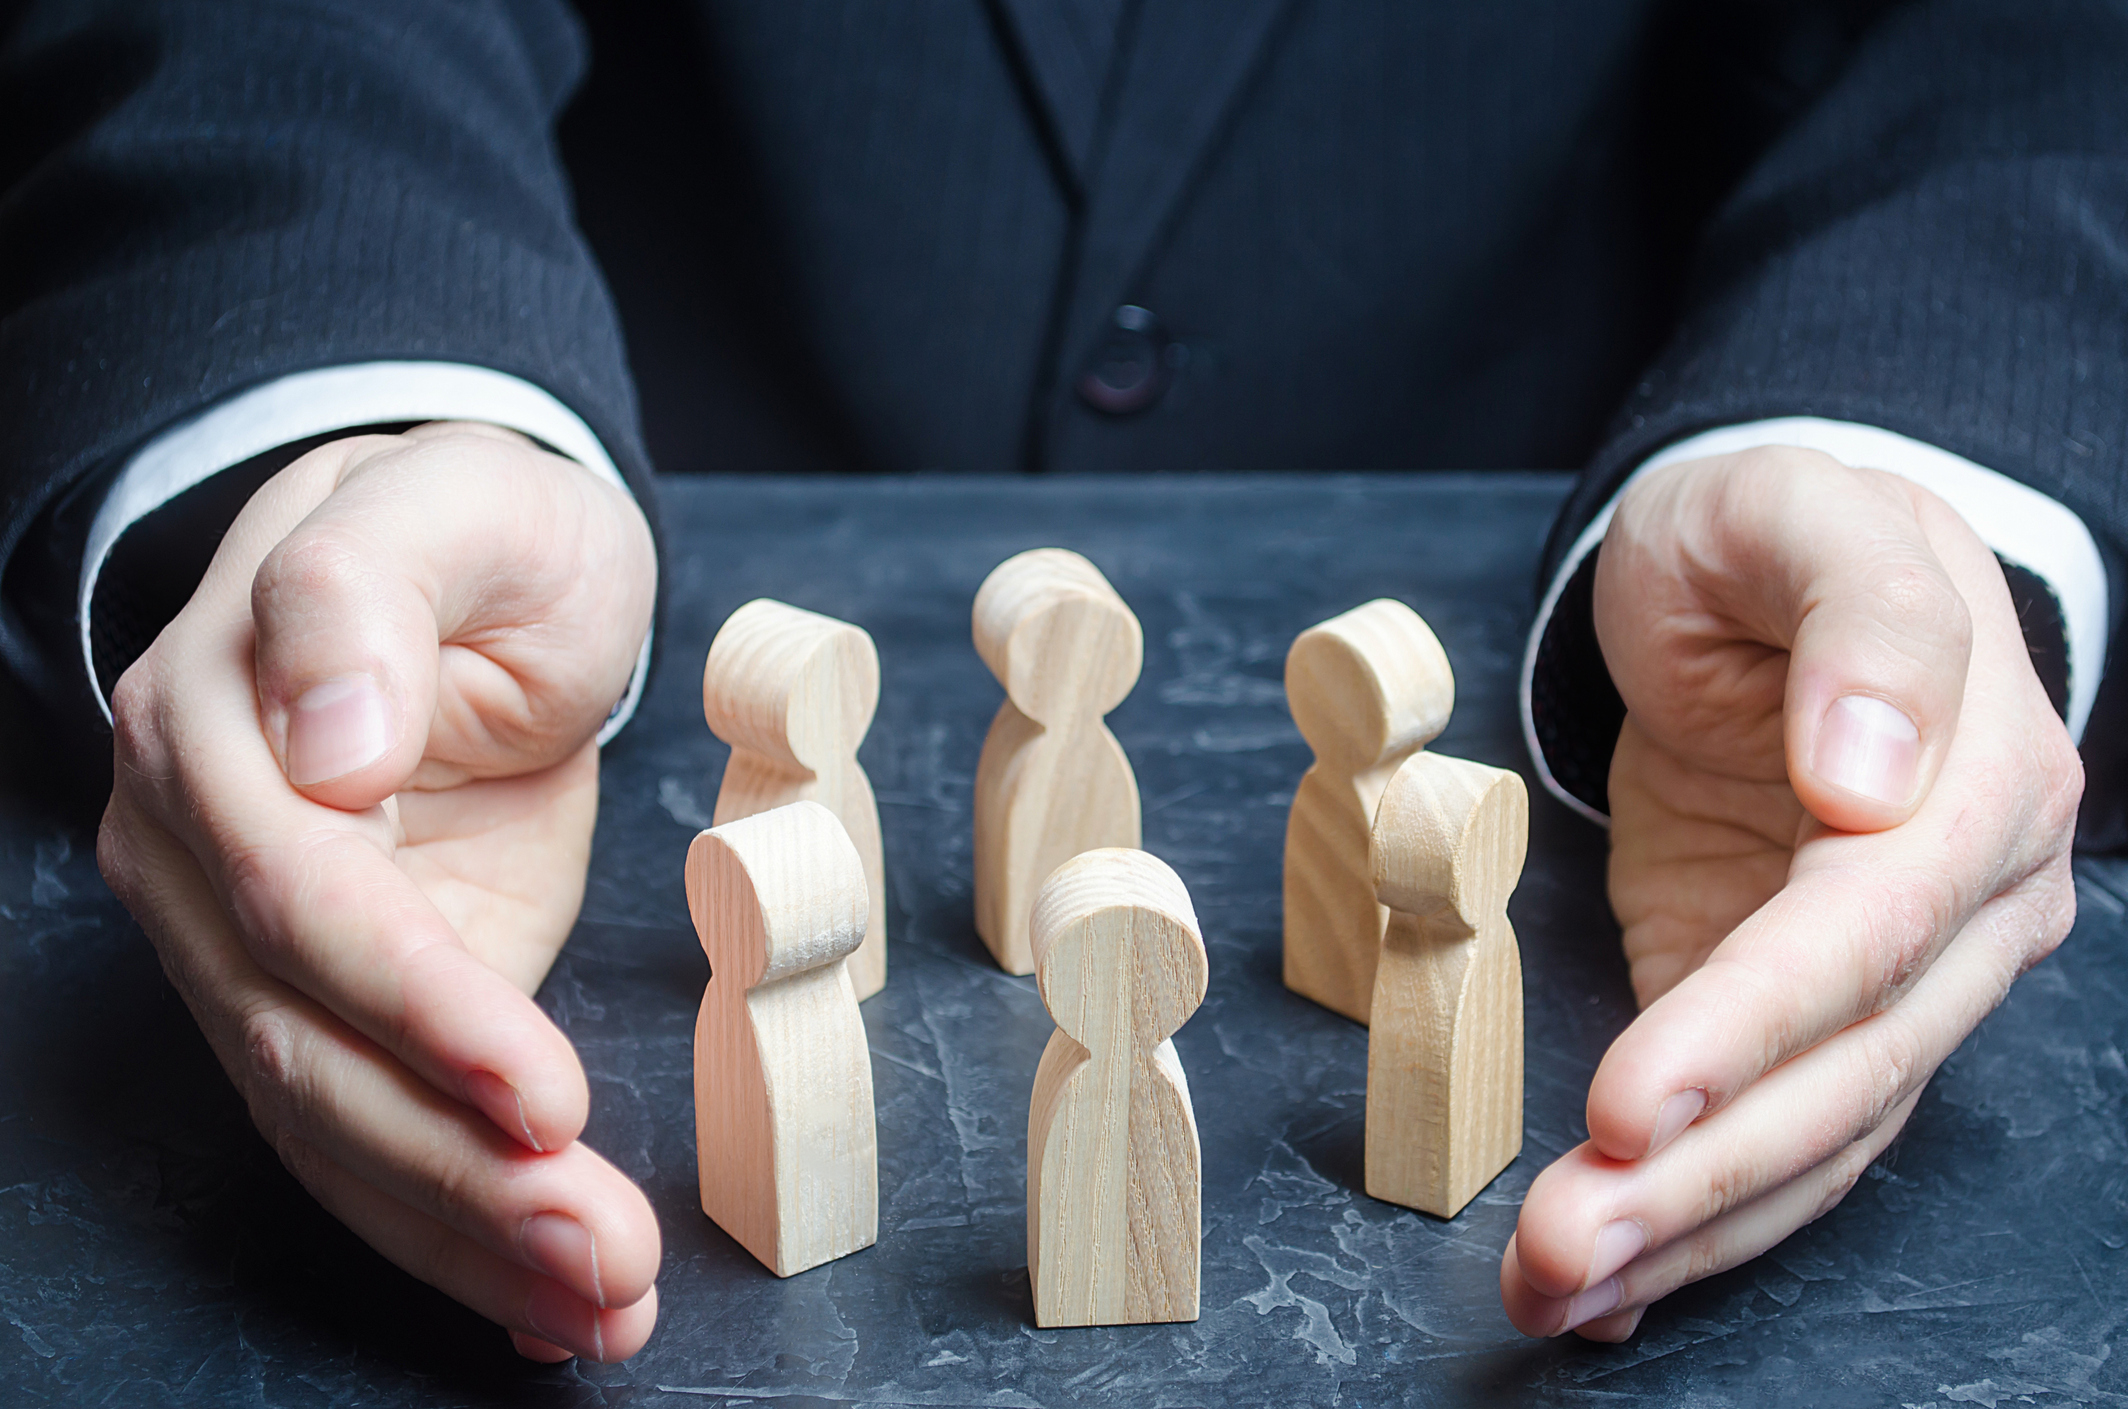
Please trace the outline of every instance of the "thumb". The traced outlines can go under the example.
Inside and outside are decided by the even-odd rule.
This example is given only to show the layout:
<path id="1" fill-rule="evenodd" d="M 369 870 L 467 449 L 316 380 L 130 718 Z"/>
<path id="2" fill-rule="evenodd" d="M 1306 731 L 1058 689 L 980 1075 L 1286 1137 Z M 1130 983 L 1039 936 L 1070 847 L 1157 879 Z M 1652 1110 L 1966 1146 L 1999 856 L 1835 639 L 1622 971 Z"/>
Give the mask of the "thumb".
<path id="1" fill-rule="evenodd" d="M 655 577 L 647 530 L 631 501 L 584 470 L 502 431 L 434 425 L 393 439 L 357 443 L 328 496 L 263 558 L 251 585 L 256 680 L 262 726 L 291 785 L 315 801 L 346 809 L 367 809 L 420 776 L 425 787 L 476 776 L 507 776 L 552 766 L 581 749 L 623 691 L 647 622 Z"/>
<path id="2" fill-rule="evenodd" d="M 256 674 L 262 724 L 290 784 L 315 801 L 355 811 L 372 806 L 403 787 L 421 762 L 437 695 L 439 636 L 434 608 L 391 545 L 380 543 L 329 500 L 269 553 L 253 581 Z"/>
<path id="3" fill-rule="evenodd" d="M 1958 727 L 1972 645 L 1972 626 L 1966 603 L 1936 548 L 1939 533 L 1966 530 L 1950 509 L 1925 491 L 1884 472 L 1852 469 L 1821 455 L 1783 466 L 1785 484 L 1762 502 L 1773 511 L 1758 527 L 1771 571 L 1764 575 L 1775 631 L 1786 625 L 1789 656 L 1784 695 L 1783 734 L 1789 780 L 1801 804 L 1822 824 L 1841 831 L 1869 833 L 1910 819 L 1927 796 Z"/>

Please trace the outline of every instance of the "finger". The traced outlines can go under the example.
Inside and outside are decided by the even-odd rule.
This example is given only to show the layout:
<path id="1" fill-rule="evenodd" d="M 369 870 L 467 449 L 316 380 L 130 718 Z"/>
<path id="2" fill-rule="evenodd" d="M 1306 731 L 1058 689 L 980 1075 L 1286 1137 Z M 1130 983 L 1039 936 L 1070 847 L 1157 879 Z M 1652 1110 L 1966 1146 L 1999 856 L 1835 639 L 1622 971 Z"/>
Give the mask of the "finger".
<path id="1" fill-rule="evenodd" d="M 121 701 L 118 754 L 126 776 L 160 779 L 139 791 L 157 823 L 184 842 L 215 889 L 208 906 L 233 914 L 258 966 L 331 1009 L 442 1090 L 484 1111 L 504 1131 L 534 1150 L 559 1150 L 576 1139 L 588 1114 L 589 1092 L 572 1047 L 524 991 L 473 956 L 429 898 L 394 862 L 391 825 L 381 808 L 355 814 L 312 802 L 288 787 L 258 731 L 244 606 L 226 601 L 188 609 L 160 640 L 148 669 L 166 672 L 185 662 L 182 681 L 149 681 L 145 690 L 157 701 L 154 728 L 134 728 L 132 700 Z"/>
<path id="2" fill-rule="evenodd" d="M 594 734 L 627 685 L 648 620 L 654 577 L 647 527 L 627 496 L 570 462 L 491 429 L 435 427 L 348 460 L 331 494 L 265 554 L 251 585 L 260 720 L 290 783 L 318 802 L 364 809 L 407 784 L 423 760 L 479 776 L 548 766 L 573 752 Z"/>
<path id="3" fill-rule="evenodd" d="M 1614 1275 L 1568 1298 L 1548 1296 L 1531 1285 L 1524 1274 L 1516 1238 L 1511 1240 L 1500 1271 L 1503 1306 L 1513 1324 L 1526 1335 L 1544 1337 L 1589 1325 L 1598 1329 L 1592 1338 L 1610 1338 L 1629 1314 L 1690 1283 L 1731 1268 L 1763 1253 L 1837 1205 L 1903 1126 L 1919 1099 L 1918 1090 L 1901 1103 L 1877 1129 L 1801 1176 L 1634 1260 Z"/>
<path id="4" fill-rule="evenodd" d="M 277 1129 L 311 1144 L 348 1172 L 495 1253 L 560 1281 L 580 1297 L 602 1307 L 629 1305 L 646 1292 L 657 1272 L 660 1243 L 655 1217 L 639 1188 L 581 1142 L 547 1155 L 528 1153 L 475 1113 L 448 1100 L 352 1031 L 291 995 L 292 1002 L 255 1011 L 246 1025 L 253 1060 L 271 1073 Z"/>
<path id="5" fill-rule="evenodd" d="M 1910 820 L 1878 834 L 1844 835 L 1808 823 L 1785 887 L 1719 944 L 1705 964 L 1651 1004 L 1606 1055 L 1591 1086 L 1588 1117 L 1591 1138 L 1604 1153 L 1620 1159 L 1644 1155 L 1790 1057 L 1899 999 L 1989 898 L 2018 891 L 2031 906 L 2031 929 L 2021 938 L 2029 964 L 2066 934 L 2075 901 L 2065 866 L 2082 776 L 2074 749 L 2036 682 L 1999 568 L 1976 542 L 1947 533 L 1942 537 L 1975 613 L 1974 663 L 1960 731 L 1945 761 L 1941 784 Z"/>
<path id="6" fill-rule="evenodd" d="M 1605 1343 L 1622 1343 L 1630 1339 L 1638 1328 L 1646 1312 L 1646 1307 L 1635 1307 L 1576 1326 L 1575 1333 L 1587 1340 Z"/>
<path id="7" fill-rule="evenodd" d="M 387 1050 L 431 1085 L 482 1111 L 503 1132 L 533 1152 L 563 1150 L 578 1137 L 588 1116 L 589 1090 L 573 1047 L 521 987 L 471 954 L 426 894 L 371 840 L 329 828 L 263 841 L 246 824 L 243 843 L 218 855 L 233 856 L 222 877 L 229 904 L 242 921 L 248 949 L 261 968 L 317 1001 Z M 262 819 L 269 829 L 278 810 L 268 807 Z"/>
<path id="8" fill-rule="evenodd" d="M 510 1336 L 513 1346 L 522 1357 L 543 1363 L 558 1363 L 573 1358 L 573 1353 L 565 1348 L 517 1331 L 511 1331 Z"/>
<path id="9" fill-rule="evenodd" d="M 631 1305 L 603 1309 L 576 1295 L 565 1285 L 504 1260 L 458 1232 L 401 1203 L 338 1166 L 300 1139 L 284 1140 L 281 1155 L 288 1167 L 321 1204 L 384 1256 L 414 1276 L 532 1343 L 607 1363 L 624 1360 L 642 1348 L 655 1324 L 658 1304 L 654 1286 Z"/>
<path id="10" fill-rule="evenodd" d="M 1989 906 L 1900 1003 L 1853 1026 L 1773 1070 L 1724 1108 L 1644 1159 L 1619 1161 L 1586 1143 L 1541 1172 L 1526 1195 L 1517 1231 L 1523 1277 L 1543 1295 L 1564 1299 L 1607 1280 L 1650 1247 L 1660 1247 L 1795 1179 L 1869 1135 L 1912 1095 L 2006 992 L 2020 970 L 2018 937 L 2030 918 L 2020 899 L 2006 898 Z"/>
<path id="11" fill-rule="evenodd" d="M 105 843 L 115 887 L 130 901 L 152 894 L 165 901 L 151 938 L 260 1129 L 272 1140 L 295 1137 L 395 1198 L 525 1267 L 554 1277 L 597 1305 L 624 1305 L 640 1297 L 656 1273 L 660 1235 L 646 1199 L 624 1175 L 580 1143 L 545 1156 L 528 1153 L 475 1112 L 451 1101 L 329 1013 L 257 967 L 219 910 L 189 854 L 170 840 L 157 847 Z"/>
<path id="12" fill-rule="evenodd" d="M 1975 924 L 1984 908 L 1997 913 L 1981 928 L 2004 953 L 2001 986 L 2059 942 L 2074 919 L 2074 891 L 2068 870 L 2067 824 L 2052 812 L 2073 816 L 2073 800 L 2004 797 L 1998 788 L 1986 816 L 1956 805 L 1929 809 L 1895 834 L 1820 837 L 1799 854 L 1791 882 L 1720 944 L 1705 964 L 1651 1004 L 1606 1053 L 1591 1084 L 1586 1114 L 1596 1148 L 1614 1159 L 1636 1159 L 1662 1148 L 1695 1121 L 1735 1099 L 1770 1070 L 1898 1001 L 1926 978 L 1955 935 Z M 2001 876 L 2004 866 L 2034 864 L 2016 855 L 2027 838 L 2052 834 L 2060 849 L 2023 875 Z M 1942 1033 L 1954 1043 L 1969 1028 Z M 1954 1021 L 1975 1022 L 1986 1007 Z"/>

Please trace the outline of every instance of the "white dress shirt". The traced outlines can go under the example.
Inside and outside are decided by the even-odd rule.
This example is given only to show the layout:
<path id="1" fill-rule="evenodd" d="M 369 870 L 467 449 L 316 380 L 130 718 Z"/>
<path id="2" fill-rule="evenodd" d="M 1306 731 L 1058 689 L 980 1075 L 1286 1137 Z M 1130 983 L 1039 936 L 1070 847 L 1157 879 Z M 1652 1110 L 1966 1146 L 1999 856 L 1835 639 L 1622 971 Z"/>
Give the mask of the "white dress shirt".
<path id="1" fill-rule="evenodd" d="M 2109 605 L 2106 572 L 2095 541 L 2080 516 L 2046 494 L 1938 447 L 1867 424 L 1792 416 L 1718 428 L 1672 444 L 1638 467 L 1574 542 L 1548 586 L 1526 645 L 1520 687 L 1520 707 L 1525 738 L 1543 786 L 1573 810 L 1605 826 L 1609 818 L 1568 793 L 1556 780 L 1540 747 L 1530 703 L 1539 643 L 1569 579 L 1606 533 L 1622 494 L 1638 477 L 1662 466 L 1764 446 L 1793 446 L 1821 451 L 1846 464 L 1889 471 L 1926 488 L 1947 502 L 2000 558 L 2031 571 L 2048 585 L 2061 609 L 2065 629 L 2068 684 L 2067 722 L 2072 738 L 2080 742 L 2105 668 Z"/>
<path id="2" fill-rule="evenodd" d="M 579 416 L 545 390 L 519 378 L 480 366 L 437 362 L 373 362 L 320 369 L 285 376 L 223 401 L 157 436 L 125 463 L 91 524 L 80 577 L 77 616 L 85 668 L 107 721 L 111 710 L 99 687 L 90 648 L 89 616 L 96 579 L 123 533 L 147 514 L 215 474 L 282 446 L 323 434 L 369 425 L 446 420 L 489 422 L 525 433 L 625 490 L 627 486 L 601 442 Z M 639 702 L 652 649 L 647 631 L 629 686 L 597 736 L 601 745 L 613 737 L 633 714 Z"/>
<path id="3" fill-rule="evenodd" d="M 222 470 L 292 442 L 364 425 L 452 419 L 498 423 L 534 438 L 626 489 L 605 447 L 579 416 L 545 390 L 514 376 L 473 365 L 432 362 L 372 362 L 290 374 L 218 404 L 157 436 L 125 464 L 91 525 L 80 578 L 78 612 L 83 660 L 93 685 L 89 616 L 95 580 L 125 529 L 163 504 Z M 1770 444 L 1816 449 L 1848 464 L 1887 470 L 1930 489 L 1954 508 L 1994 552 L 2045 580 L 2059 604 L 2065 627 L 2069 691 L 2067 721 L 2072 737 L 2080 740 L 2104 671 L 2108 624 L 2107 580 L 2095 541 L 2080 518 L 2060 502 L 2015 480 L 1929 444 L 1869 425 L 1794 416 L 1720 428 L 1674 443 L 1638 467 L 1572 544 L 1543 598 L 1524 653 L 1519 701 L 1525 737 L 1542 784 L 1572 809 L 1604 825 L 1608 818 L 1567 793 L 1555 779 L 1538 743 L 1530 703 L 1539 642 L 1568 580 L 1604 537 L 1625 486 L 1663 465 Z M 639 702 L 652 646 L 647 634 L 628 688 L 597 737 L 604 744 L 629 720 Z"/>

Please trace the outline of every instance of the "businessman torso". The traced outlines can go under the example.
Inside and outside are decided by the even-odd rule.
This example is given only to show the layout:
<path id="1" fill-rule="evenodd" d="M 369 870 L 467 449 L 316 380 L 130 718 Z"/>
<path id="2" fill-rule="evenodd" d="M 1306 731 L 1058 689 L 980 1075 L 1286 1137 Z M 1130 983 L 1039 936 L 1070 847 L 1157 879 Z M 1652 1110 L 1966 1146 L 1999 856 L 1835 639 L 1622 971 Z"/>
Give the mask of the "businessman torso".
<path id="1" fill-rule="evenodd" d="M 1785 115 L 1832 72 L 1862 17 L 1846 10 L 1729 8 L 1719 18 L 1649 0 L 1524 0 L 1489 6 L 1274 0 L 1188 5 L 1100 0 L 910 5 L 646 3 L 589 7 L 593 68 L 562 133 L 582 224 L 618 297 L 654 457 L 664 469 L 1119 470 L 1286 467 L 1579 467 L 1671 324 L 1699 225 Z"/>

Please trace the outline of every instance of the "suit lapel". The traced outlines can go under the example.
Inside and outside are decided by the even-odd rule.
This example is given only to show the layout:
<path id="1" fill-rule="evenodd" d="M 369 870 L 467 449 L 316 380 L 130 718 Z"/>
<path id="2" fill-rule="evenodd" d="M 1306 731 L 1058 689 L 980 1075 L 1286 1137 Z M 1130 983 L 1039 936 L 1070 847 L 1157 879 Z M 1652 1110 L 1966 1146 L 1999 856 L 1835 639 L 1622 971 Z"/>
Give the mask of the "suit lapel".
<path id="1" fill-rule="evenodd" d="M 1075 198 L 1084 192 L 1099 120 L 1101 101 L 1126 0 L 992 0 L 1009 44 L 1016 50 L 1041 118 L 1045 120 Z"/>
<path id="2" fill-rule="evenodd" d="M 1124 53 L 1105 141 L 1093 155 L 1079 261 L 1061 348 L 1068 370 L 1090 351 L 1168 224 L 1189 183 L 1209 154 L 1239 93 L 1258 68 L 1266 44 L 1293 0 L 1145 0 Z"/>

